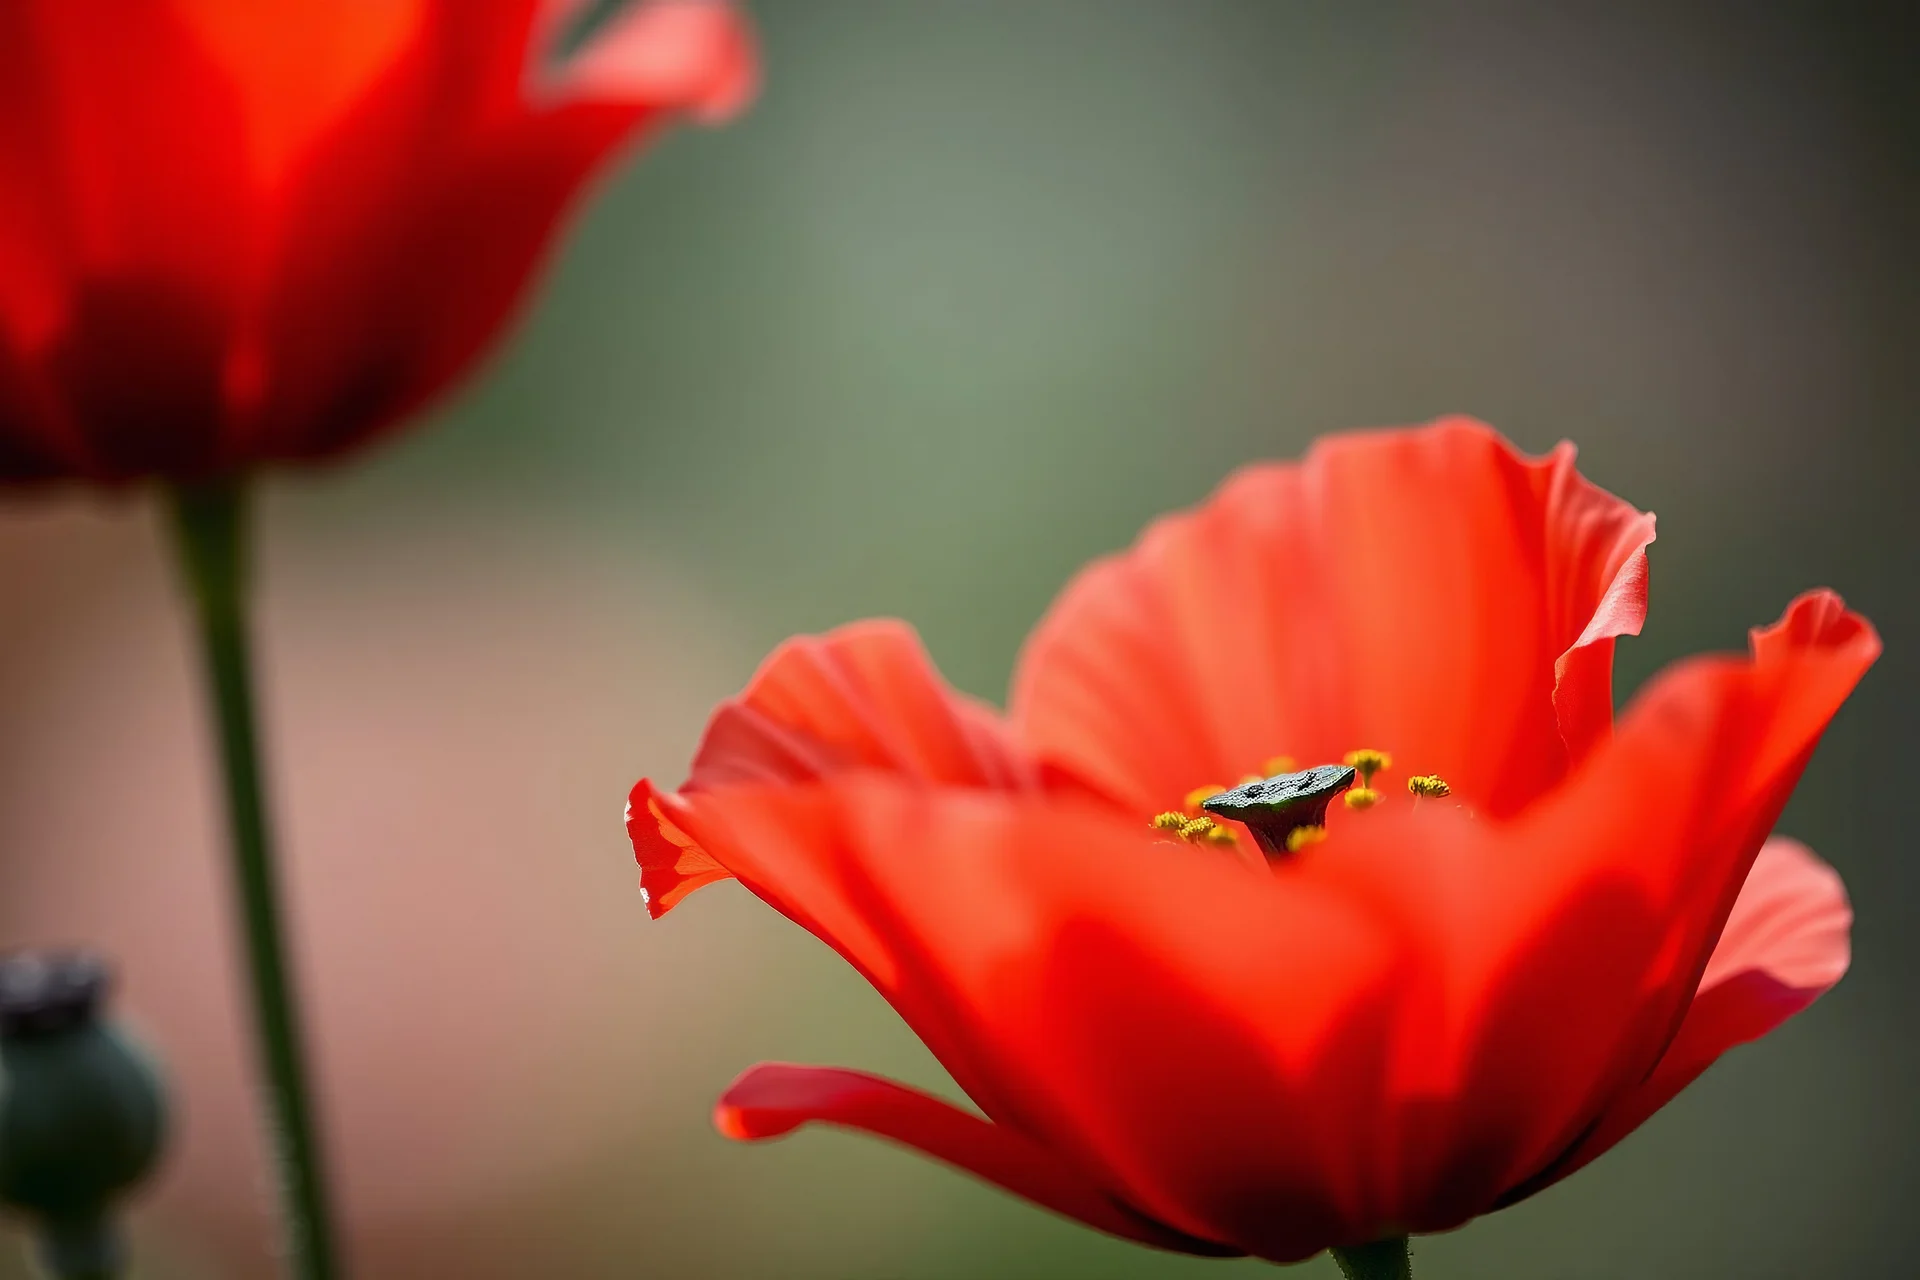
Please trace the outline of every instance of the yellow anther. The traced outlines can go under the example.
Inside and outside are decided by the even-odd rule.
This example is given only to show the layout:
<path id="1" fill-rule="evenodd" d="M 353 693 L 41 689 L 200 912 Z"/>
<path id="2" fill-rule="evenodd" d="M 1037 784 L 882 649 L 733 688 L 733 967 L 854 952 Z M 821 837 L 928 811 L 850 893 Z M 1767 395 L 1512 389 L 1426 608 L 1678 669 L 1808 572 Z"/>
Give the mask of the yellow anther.
<path id="1" fill-rule="evenodd" d="M 1268 775 L 1260 774 L 1248 774 L 1241 777 L 1235 784 L 1236 787 L 1245 786 L 1251 783 L 1264 781 Z"/>
<path id="2" fill-rule="evenodd" d="M 1218 785 L 1209 785 L 1197 788 L 1189 792 L 1185 797 L 1184 804 L 1187 809 L 1198 809 L 1207 800 L 1229 789 Z"/>
<path id="3" fill-rule="evenodd" d="M 1344 793 L 1344 803 L 1348 808 L 1358 811 L 1369 809 L 1379 802 L 1379 793 L 1365 786 L 1353 788 Z"/>
<path id="4" fill-rule="evenodd" d="M 1215 824 L 1202 838 L 1207 843 L 1218 845 L 1232 845 L 1236 843 L 1236 836 L 1231 828 Z"/>
<path id="5" fill-rule="evenodd" d="M 1415 775 L 1407 779 L 1407 790 L 1416 797 L 1429 798 L 1441 798 L 1451 794 L 1451 789 L 1448 783 L 1437 775 Z"/>
<path id="6" fill-rule="evenodd" d="M 1156 815 L 1151 821 L 1150 826 L 1157 830 L 1179 833 L 1191 819 L 1185 813 L 1174 811 L 1168 811 Z"/>
<path id="7" fill-rule="evenodd" d="M 1303 848 L 1324 841 L 1328 835 L 1324 826 L 1301 826 L 1288 833 L 1286 840 L 1286 846 L 1289 853 L 1297 853 Z"/>
<path id="8" fill-rule="evenodd" d="M 1201 816 L 1185 821 L 1181 827 L 1179 833 L 1184 840 L 1197 841 L 1216 829 L 1216 825 L 1212 819 L 1205 816 Z"/>
<path id="9" fill-rule="evenodd" d="M 1296 768 L 1296 762 L 1293 757 L 1286 755 L 1277 755 L 1265 761 L 1263 767 L 1265 771 L 1264 776 L 1270 777 L 1294 772 Z"/>
<path id="10" fill-rule="evenodd" d="M 1392 758 L 1389 753 L 1373 749 L 1358 749 L 1347 753 L 1343 759 L 1343 763 L 1355 769 L 1360 776 L 1362 788 L 1369 786 L 1375 773 L 1392 767 Z"/>

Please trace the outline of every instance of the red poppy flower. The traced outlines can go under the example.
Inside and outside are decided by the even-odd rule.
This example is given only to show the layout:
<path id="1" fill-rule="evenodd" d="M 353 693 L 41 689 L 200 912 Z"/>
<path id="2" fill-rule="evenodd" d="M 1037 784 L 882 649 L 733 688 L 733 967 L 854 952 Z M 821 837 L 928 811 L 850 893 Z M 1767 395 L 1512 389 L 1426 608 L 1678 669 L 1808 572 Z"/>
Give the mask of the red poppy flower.
<path id="1" fill-rule="evenodd" d="M 734 1138 L 768 1138 L 823 1120 L 903 1142 L 1104 1231 L 1169 1248 L 1293 1262 L 1325 1249 L 1451 1228 L 1565 1177 L 1634 1129 L 1727 1049 L 1776 1027 L 1839 979 L 1848 962 L 1849 909 L 1837 877 L 1802 846 L 1767 834 L 1825 726 L 1880 649 L 1872 627 L 1827 591 L 1804 595 L 1741 656 L 1698 657 L 1664 672 L 1612 723 L 1611 647 L 1642 624 L 1653 520 L 1581 478 L 1570 445 L 1529 460 L 1480 423 L 1460 421 L 1325 439 L 1299 464 L 1249 467 L 1197 509 L 1159 520 L 1130 551 L 1092 565 L 1068 588 L 1024 650 L 1006 719 L 947 688 L 905 625 L 874 621 L 786 643 L 713 719 L 681 791 L 636 786 L 628 818 L 650 911 L 660 915 L 697 886 L 729 875 L 842 953 L 903 1016 L 987 1118 L 890 1082 L 845 1070 L 766 1064 L 743 1075 L 719 1104 L 718 1125 Z M 1288 775 L 1217 796 L 1247 774 Z"/>
<path id="2" fill-rule="evenodd" d="M 258 463 L 328 456 L 386 428 L 446 387 L 503 326 L 573 195 L 616 149 L 680 111 L 723 117 L 751 95 L 755 68 L 743 22 L 730 7 L 696 0 L 651 0 L 624 11 L 568 57 L 553 47 L 583 0 L 117 0 L 13 0 L 0 7 L 0 480 L 203 478 Z"/>

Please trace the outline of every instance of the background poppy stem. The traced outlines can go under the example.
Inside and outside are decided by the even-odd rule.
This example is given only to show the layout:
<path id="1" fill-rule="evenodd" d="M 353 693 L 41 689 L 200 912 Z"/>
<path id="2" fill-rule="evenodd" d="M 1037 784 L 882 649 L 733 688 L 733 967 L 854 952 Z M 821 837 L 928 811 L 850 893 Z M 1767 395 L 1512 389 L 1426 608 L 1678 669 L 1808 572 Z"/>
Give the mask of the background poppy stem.
<path id="1" fill-rule="evenodd" d="M 270 1146 L 278 1167 L 288 1262 L 297 1280 L 332 1280 L 336 1273 L 328 1205 L 305 1070 L 298 1012 L 279 908 L 274 859 L 264 798 L 253 698 L 248 619 L 248 496 L 245 480 L 230 478 L 174 488 L 171 503 L 178 550 L 194 603 L 210 705 L 218 730 L 227 809 L 234 889 L 244 945 L 261 1070 L 265 1076 Z"/>
<path id="2" fill-rule="evenodd" d="M 1347 1280 L 1412 1280 L 1410 1245 L 1406 1236 L 1378 1241 L 1368 1245 L 1330 1251 Z"/>

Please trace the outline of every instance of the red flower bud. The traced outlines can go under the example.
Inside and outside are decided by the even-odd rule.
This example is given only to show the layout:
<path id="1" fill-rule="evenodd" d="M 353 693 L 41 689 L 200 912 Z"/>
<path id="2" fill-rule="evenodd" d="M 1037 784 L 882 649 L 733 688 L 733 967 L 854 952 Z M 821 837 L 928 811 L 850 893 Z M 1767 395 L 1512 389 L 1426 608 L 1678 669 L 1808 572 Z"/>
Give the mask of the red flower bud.
<path id="1" fill-rule="evenodd" d="M 580 0 L 304 0 L 266 5 L 255 0 L 16 0 L 0 7 L 0 481 L 206 479 L 258 465 L 331 456 L 392 427 L 452 384 L 502 331 L 578 190 L 622 146 L 682 111 L 715 120 L 740 107 L 752 93 L 756 67 L 743 19 L 719 0 L 639 0 L 564 57 L 555 47 Z"/>

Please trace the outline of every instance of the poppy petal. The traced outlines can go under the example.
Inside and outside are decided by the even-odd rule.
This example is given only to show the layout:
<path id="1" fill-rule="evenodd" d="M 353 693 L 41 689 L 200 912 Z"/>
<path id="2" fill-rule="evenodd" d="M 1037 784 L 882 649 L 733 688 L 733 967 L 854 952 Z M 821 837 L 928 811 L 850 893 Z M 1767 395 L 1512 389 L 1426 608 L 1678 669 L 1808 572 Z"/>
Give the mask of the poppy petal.
<path id="1" fill-rule="evenodd" d="M 728 1089 L 715 1108 L 715 1125 L 726 1136 L 743 1142 L 779 1138 L 808 1123 L 832 1124 L 891 1140 L 963 1170 L 1045 1208 L 1113 1235 L 1169 1250 L 1213 1256 L 1235 1256 L 1239 1251 L 1186 1236 L 1126 1209 L 1048 1149 L 1019 1134 L 917 1090 L 872 1075 L 839 1069 L 768 1063 L 749 1069 Z"/>
<path id="2" fill-rule="evenodd" d="M 797 783 L 857 770 L 876 770 L 943 785 L 1011 790 L 1034 785 L 1034 772 L 1014 748 L 995 712 L 953 691 L 940 676 L 911 627 L 894 620 L 873 620 L 787 641 L 771 654 L 740 695 L 719 705 L 708 725 L 674 816 L 662 812 L 660 791 L 644 779 L 630 797 L 628 819 L 650 911 L 662 915 L 695 887 L 727 875 L 723 867 L 700 847 L 702 793 L 739 785 Z"/>
<path id="3" fill-rule="evenodd" d="M 878 989 L 988 1117 L 1052 1151 L 1138 1211 L 1182 1233 L 1282 1261 L 1297 1261 L 1333 1242 L 1361 1242 L 1379 1225 L 1351 1169 L 1354 1138 L 1377 1103 L 1379 1031 L 1389 1018 L 1401 949 L 1352 903 L 1309 882 L 1286 885 L 1254 874 L 1228 854 L 1154 841 L 1144 827 L 1081 801 L 1052 795 L 931 788 L 866 772 L 803 787 L 728 788 L 706 820 L 707 848 L 754 893 L 834 947 Z"/>
<path id="4" fill-rule="evenodd" d="M 0 186 L 0 231 L 34 234 L 32 249 L 0 261 L 44 281 L 50 264 L 95 278 L 128 275 L 214 291 L 230 299 L 247 230 L 248 182 L 245 159 L 245 123 L 235 88 L 177 4 L 142 0 L 105 6 L 27 0 L 0 8 Z M 0 287 L 0 299 L 19 284 L 11 279 Z"/>
<path id="5" fill-rule="evenodd" d="M 673 823 L 699 803 L 704 850 L 759 896 L 836 948 L 877 987 L 989 1117 L 1047 1147 L 1143 1213 L 1182 1232 L 1282 1262 L 1393 1230 L 1442 1230 L 1484 1211 L 1592 1129 L 1609 1104 L 1644 1078 L 1670 1039 L 1760 842 L 1827 720 L 1878 650 L 1872 630 L 1828 593 L 1811 593 L 1755 638 L 1752 658 L 1701 658 L 1662 675 L 1569 783 L 1520 820 L 1502 823 L 1445 807 L 1344 814 L 1329 840 L 1259 878 L 1227 855 L 1153 840 L 1108 810 L 1052 794 L 933 786 L 899 773 L 841 772 L 812 783 L 739 786 L 658 801 Z"/>
<path id="6" fill-rule="evenodd" d="M 523 93 L 507 123 L 489 122 L 412 206 L 416 217 L 397 221 L 384 263 L 387 306 L 395 294 L 431 312 L 402 319 L 415 343 L 408 392 L 392 409 L 400 417 L 435 395 L 505 332 L 579 194 L 625 148 L 638 144 L 682 112 L 706 123 L 719 123 L 745 107 L 757 86 L 757 62 L 747 23 L 736 7 L 721 0 L 643 0 L 626 6 L 594 31 L 586 44 L 554 68 L 520 67 L 517 75 L 492 77 L 488 84 L 517 87 Z M 395 284 L 418 275 L 429 277 L 418 288 Z M 474 207 L 487 209 L 484 219 L 459 216 Z M 524 43 L 502 45 L 525 58 Z"/>
<path id="7" fill-rule="evenodd" d="M 65 469 L 112 481 L 155 469 L 193 475 L 211 468 L 226 422 L 220 366 L 235 327 L 249 249 L 257 235 L 239 96 L 176 6 L 144 0 L 114 5 L 77 5 L 33 1 L 0 6 L 0 336 L 34 372 L 30 415 L 14 422 L 15 406 L 0 403 L 0 433 L 32 439 L 26 468 L 4 473 L 27 479 L 57 456 Z"/>
<path id="8" fill-rule="evenodd" d="M 1762 847 L 1718 942 L 1680 1029 L 1650 1076 L 1615 1102 L 1595 1127 L 1547 1173 L 1531 1181 L 1509 1200 L 1518 1200 L 1564 1178 L 1606 1152 L 1665 1105 L 1729 1049 L 1760 1038 L 1812 1004 L 1844 975 L 1850 962 L 1851 908 L 1839 876 L 1800 842 L 1775 835 Z"/>
<path id="9" fill-rule="evenodd" d="M 757 89 L 758 65 L 750 28 L 738 10 L 720 0 L 649 0 L 627 8 L 596 31 L 587 46 L 570 56 L 551 79 L 550 90 L 563 100 L 647 104 L 657 107 L 688 110 L 705 123 L 721 123 L 747 106 Z"/>
<path id="10" fill-rule="evenodd" d="M 1514 823 L 1475 821 L 1461 811 L 1372 813 L 1341 825 L 1301 870 L 1373 903 L 1383 920 L 1424 958 L 1408 972 L 1407 1023 L 1398 1031 L 1388 1093 L 1430 1103 L 1397 1117 L 1377 1174 L 1410 1230 L 1442 1230 L 1482 1211 L 1553 1163 L 1645 1078 L 1671 1042 L 1760 846 L 1831 716 L 1878 653 L 1878 638 L 1830 592 L 1814 592 L 1795 602 L 1780 623 L 1755 634 L 1751 656 L 1692 659 L 1662 674 L 1629 708 L 1614 739 L 1560 789 Z"/>
<path id="11" fill-rule="evenodd" d="M 663 810 L 663 801 L 669 799 L 644 778 L 632 789 L 624 821 L 642 874 L 642 900 L 652 918 L 659 918 L 699 887 L 731 877 L 731 873 Z"/>
<path id="12" fill-rule="evenodd" d="M 956 693 L 944 682 L 910 625 L 883 618 L 855 623 L 817 637 L 795 637 L 772 652 L 741 695 L 718 708 L 698 749 L 687 791 L 745 782 L 800 781 L 855 769 L 876 769 L 946 785 L 1002 789 L 1028 786 L 1033 778 L 992 709 Z"/>
<path id="13" fill-rule="evenodd" d="M 581 190 L 621 151 L 682 110 L 698 115 L 743 104 L 752 87 L 753 52 L 743 17 L 733 5 L 672 0 L 630 6 L 596 30 L 585 46 L 554 67 L 535 66 L 558 11 L 541 16 L 529 0 L 474 5 L 471 0 L 435 0 L 420 21 L 421 34 L 292 168 L 263 330 L 271 379 L 260 419 L 273 424 L 276 445 L 289 456 L 325 455 L 346 447 L 424 405 L 503 335 Z"/>
<path id="14" fill-rule="evenodd" d="M 1527 459 L 1483 423 L 1454 418 L 1423 428 L 1343 435 L 1320 441 L 1301 463 L 1246 468 L 1197 509 L 1155 522 L 1130 551 L 1094 564 L 1067 588 L 1026 646 L 1012 690 L 1013 719 L 1033 748 L 1137 809 L 1166 808 L 1195 785 L 1229 781 L 1281 753 L 1307 763 L 1334 760 L 1358 746 L 1385 748 L 1412 772 L 1440 773 L 1481 812 L 1504 817 L 1540 794 L 1607 735 L 1613 638 L 1639 631 L 1646 607 L 1646 549 L 1654 520 L 1578 476 L 1569 444 L 1540 459 Z"/>
<path id="15" fill-rule="evenodd" d="M 257 182 L 270 187 L 307 146 L 345 112 L 418 36 L 428 4 L 421 0 L 368 4 L 323 0 L 280 0 L 269 8 L 251 0 L 173 0 L 173 4 L 240 96 L 247 123 L 248 149 Z"/>

